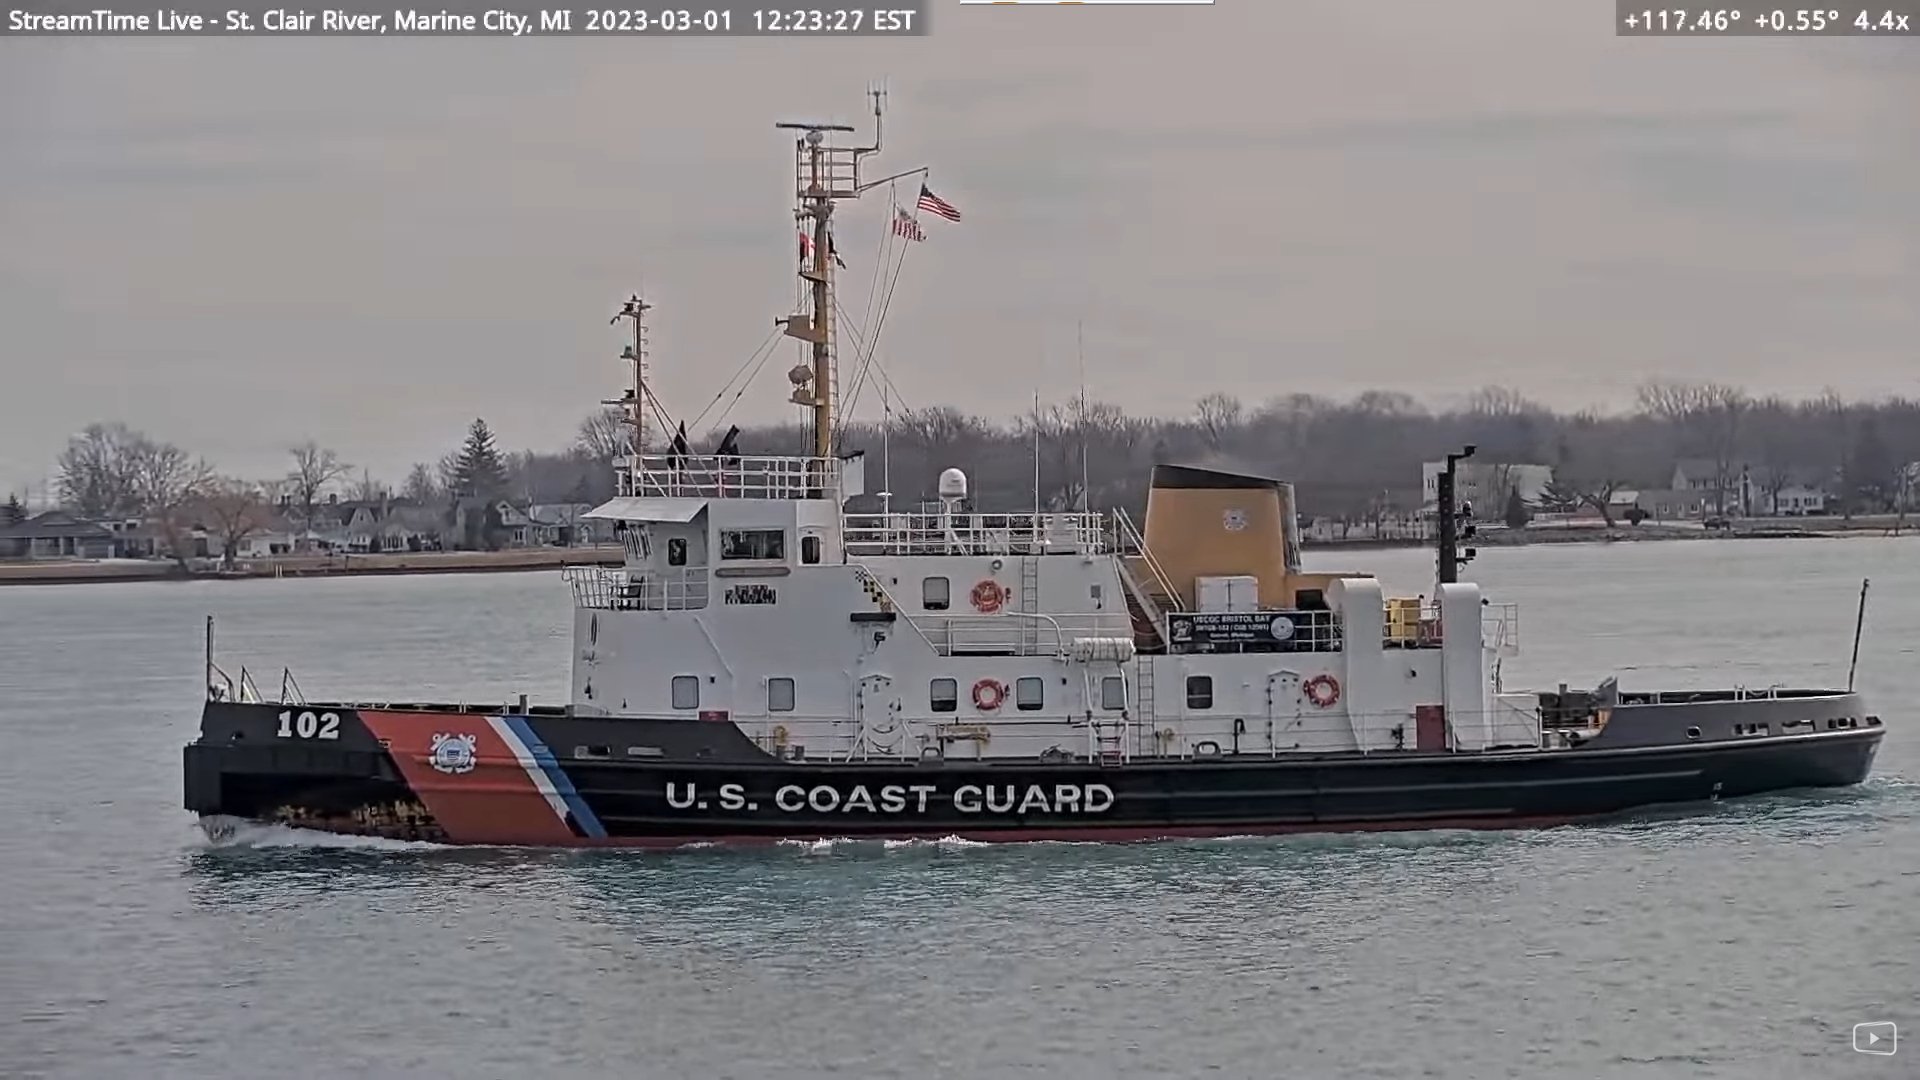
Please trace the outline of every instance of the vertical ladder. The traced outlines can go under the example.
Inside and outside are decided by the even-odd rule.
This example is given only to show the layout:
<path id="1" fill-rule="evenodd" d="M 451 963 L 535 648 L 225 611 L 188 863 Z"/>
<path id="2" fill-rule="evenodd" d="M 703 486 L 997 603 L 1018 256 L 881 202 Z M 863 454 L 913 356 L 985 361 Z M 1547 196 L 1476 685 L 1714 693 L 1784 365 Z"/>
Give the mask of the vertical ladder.
<path id="1" fill-rule="evenodd" d="M 1128 756 L 1125 738 L 1127 724 L 1123 719 L 1111 718 L 1102 716 L 1094 720 L 1097 760 L 1100 765 L 1115 765 L 1124 764 Z"/>
<path id="2" fill-rule="evenodd" d="M 1157 742 L 1154 738 L 1155 722 L 1154 697 L 1154 667 L 1151 656 L 1138 656 L 1136 660 L 1136 676 L 1134 680 L 1135 699 L 1133 712 L 1134 726 L 1136 733 L 1136 752 L 1140 752 L 1151 745 L 1157 754 Z"/>
<path id="3" fill-rule="evenodd" d="M 1038 556 L 1030 554 L 1022 557 L 1019 609 L 1026 617 L 1020 618 L 1020 655 L 1034 655 L 1038 650 L 1039 628 L 1039 608 L 1038 585 Z"/>

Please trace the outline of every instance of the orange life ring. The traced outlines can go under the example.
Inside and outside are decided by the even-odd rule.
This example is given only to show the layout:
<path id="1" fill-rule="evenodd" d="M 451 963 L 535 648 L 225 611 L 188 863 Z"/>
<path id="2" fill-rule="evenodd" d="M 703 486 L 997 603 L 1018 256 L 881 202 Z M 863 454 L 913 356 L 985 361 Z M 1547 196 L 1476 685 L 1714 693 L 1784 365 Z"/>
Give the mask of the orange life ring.
<path id="1" fill-rule="evenodd" d="M 1306 696 L 1317 708 L 1327 708 L 1338 702 L 1340 695 L 1340 684 L 1332 675 L 1323 673 L 1306 681 L 1302 688 Z"/>
<path id="2" fill-rule="evenodd" d="M 972 688 L 972 699 L 976 709 L 989 712 L 997 710 L 1004 702 L 1007 691 L 1005 685 L 993 679 L 989 678 L 978 681 Z"/>
<path id="3" fill-rule="evenodd" d="M 1006 599 L 1005 591 L 998 583 L 990 579 L 983 579 L 974 586 L 970 595 L 971 603 L 976 610 L 984 614 L 991 614 L 998 611 Z"/>

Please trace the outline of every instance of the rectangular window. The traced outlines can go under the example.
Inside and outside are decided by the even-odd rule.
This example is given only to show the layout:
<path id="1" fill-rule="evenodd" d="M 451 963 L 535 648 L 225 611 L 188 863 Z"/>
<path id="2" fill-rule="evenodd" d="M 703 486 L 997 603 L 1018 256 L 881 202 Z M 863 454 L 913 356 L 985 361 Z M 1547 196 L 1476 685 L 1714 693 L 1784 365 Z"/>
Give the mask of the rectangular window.
<path id="1" fill-rule="evenodd" d="M 1121 710 L 1125 708 L 1125 691 L 1123 678 L 1119 676 L 1107 676 L 1102 679 L 1101 694 L 1101 708 L 1108 710 Z"/>
<path id="2" fill-rule="evenodd" d="M 801 557 L 804 564 L 818 564 L 821 560 L 821 544 L 819 536 L 809 535 L 801 538 Z"/>
<path id="3" fill-rule="evenodd" d="M 784 560 L 784 531 L 777 529 L 755 529 L 751 530 L 721 530 L 721 559 L 726 560 Z"/>
<path id="4" fill-rule="evenodd" d="M 795 681 L 789 677 L 773 677 L 768 680 L 768 711 L 773 712 L 793 711 L 795 706 Z"/>
<path id="5" fill-rule="evenodd" d="M 1213 685 L 1210 675 L 1188 676 L 1186 683 L 1186 705 L 1188 709 L 1198 710 L 1211 709 L 1213 705 Z"/>
<path id="6" fill-rule="evenodd" d="M 671 687 L 672 707 L 676 709 L 697 709 L 699 702 L 699 677 L 690 675 L 679 675 L 672 679 Z"/>
<path id="7" fill-rule="evenodd" d="M 950 605 L 950 583 L 947 577 L 929 577 L 923 580 L 923 609 L 928 610 L 947 610 Z"/>
<path id="8" fill-rule="evenodd" d="M 1039 711 L 1044 705 L 1044 683 L 1041 677 L 1022 677 L 1016 680 L 1015 701 L 1017 709 L 1024 711 Z"/>
<path id="9" fill-rule="evenodd" d="M 687 561 L 688 544 L 686 538 L 669 538 L 667 545 L 668 564 L 672 566 L 685 566 Z"/>
<path id="10" fill-rule="evenodd" d="M 930 701 L 931 711 L 938 713 L 951 713 L 957 711 L 957 681 L 952 678 L 937 678 L 930 681 Z"/>

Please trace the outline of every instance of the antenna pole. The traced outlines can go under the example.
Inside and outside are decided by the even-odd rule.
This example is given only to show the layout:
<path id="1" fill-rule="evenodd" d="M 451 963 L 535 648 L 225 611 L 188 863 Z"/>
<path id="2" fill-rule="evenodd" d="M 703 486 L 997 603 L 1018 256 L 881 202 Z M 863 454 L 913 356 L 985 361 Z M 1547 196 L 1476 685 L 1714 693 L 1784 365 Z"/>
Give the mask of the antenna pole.
<path id="1" fill-rule="evenodd" d="M 644 314 L 653 307 L 635 294 L 630 296 L 621 309 L 610 321 L 610 325 L 626 318 L 632 322 L 632 338 L 620 357 L 630 363 L 630 385 L 621 399 L 603 401 L 603 405 L 623 407 L 627 411 L 621 422 L 631 428 L 627 460 L 627 484 L 625 494 L 640 495 L 641 457 L 646 447 L 646 410 L 649 391 L 646 376 L 647 350 Z"/>
<path id="2" fill-rule="evenodd" d="M 890 514 L 891 493 L 890 464 L 890 440 L 893 423 L 893 415 L 891 407 L 891 393 L 884 384 L 881 388 L 884 421 L 882 434 L 883 450 L 883 490 L 881 494 L 883 515 Z"/>
<path id="3" fill-rule="evenodd" d="M 796 144 L 796 219 L 811 248 L 798 275 L 810 285 L 811 311 L 782 319 L 786 334 L 808 344 L 808 361 L 788 372 L 795 389 L 790 401 L 809 408 L 812 430 L 812 457 L 822 459 L 834 456 L 837 386 L 834 352 L 834 302 L 832 284 L 835 257 L 830 222 L 836 200 L 859 198 L 861 160 L 879 149 L 885 89 L 870 90 L 876 126 L 874 144 L 869 147 L 832 146 L 829 135 L 854 131 L 849 125 L 815 123 L 779 123 L 775 127 L 803 132 Z"/>
<path id="4" fill-rule="evenodd" d="M 1091 511 L 1087 430 L 1088 425 L 1086 372 L 1084 350 L 1084 320 L 1079 320 L 1076 329 L 1076 338 L 1080 383 L 1080 406 L 1078 420 L 1082 469 L 1081 511 Z"/>
<path id="5" fill-rule="evenodd" d="M 814 390 L 813 415 L 813 457 L 826 458 L 832 454 L 833 410 L 837 377 L 833 369 L 832 344 L 833 340 L 830 248 L 832 243 L 829 224 L 833 207 L 832 200 L 826 189 L 826 155 L 822 139 L 809 132 L 807 152 L 809 159 L 810 179 L 803 205 L 813 221 L 813 241 L 812 308 L 816 322 L 811 352 Z"/>
<path id="6" fill-rule="evenodd" d="M 1036 380 L 1033 402 L 1033 477 L 1034 519 L 1033 528 L 1037 535 L 1040 531 L 1038 518 L 1041 511 L 1041 426 L 1042 422 L 1039 387 Z"/>
<path id="7" fill-rule="evenodd" d="M 213 698 L 214 646 L 214 616 L 210 614 L 206 617 L 205 644 L 205 670 L 204 677 L 205 693 L 208 699 Z"/>
<path id="8" fill-rule="evenodd" d="M 1863 578 L 1858 605 L 1852 651 L 1852 658 L 1850 662 L 1847 689 L 1850 693 L 1854 689 L 1860 646 L 1864 622 L 1864 615 L 1870 579 Z"/>

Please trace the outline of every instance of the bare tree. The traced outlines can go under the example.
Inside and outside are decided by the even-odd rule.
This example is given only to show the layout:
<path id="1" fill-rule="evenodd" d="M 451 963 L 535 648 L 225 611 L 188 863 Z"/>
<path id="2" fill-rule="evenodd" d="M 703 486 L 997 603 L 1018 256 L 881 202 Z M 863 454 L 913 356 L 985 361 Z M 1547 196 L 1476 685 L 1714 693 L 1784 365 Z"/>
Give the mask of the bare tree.
<path id="1" fill-rule="evenodd" d="M 310 542 L 305 534 L 312 529 L 314 507 L 325 487 L 350 474 L 350 466 L 343 462 L 334 451 L 320 447 L 316 442 L 310 440 L 291 449 L 294 467 L 287 477 L 288 490 L 294 505 L 298 507 L 303 532 L 298 545 L 303 550 Z"/>
<path id="2" fill-rule="evenodd" d="M 1570 448 L 1555 479 L 1582 504 L 1600 513 L 1606 528 L 1615 527 L 1613 497 L 1627 485 L 1618 460 L 1617 445 L 1602 418 L 1588 413 L 1575 418 L 1571 434 L 1582 444 L 1578 450 Z"/>
<path id="3" fill-rule="evenodd" d="M 70 509 L 85 518 L 128 518 L 140 515 L 139 463 L 152 441 L 121 423 L 94 423 L 70 440 L 58 460 L 62 498 Z"/>
<path id="4" fill-rule="evenodd" d="M 83 515 L 144 519 L 159 535 L 165 548 L 185 569 L 188 556 L 187 536 L 192 526 L 190 509 L 210 480 L 212 468 L 174 445 L 158 442 L 120 423 L 92 425 L 71 440 L 60 461 L 63 492 L 70 505 Z"/>
<path id="5" fill-rule="evenodd" d="M 269 529 L 273 519 L 269 492 L 260 485 L 228 477 L 213 478 L 198 498 L 194 511 L 220 549 L 223 567 L 233 568 L 241 545 L 248 537 Z"/>
<path id="6" fill-rule="evenodd" d="M 410 471 L 402 490 L 402 495 L 406 498 L 421 504 L 426 504 L 437 500 L 440 490 L 432 468 L 424 463 L 415 463 Z"/>
<path id="7" fill-rule="evenodd" d="M 1200 397 L 1196 403 L 1196 423 L 1209 448 L 1216 451 L 1223 449 L 1229 439 L 1240 426 L 1244 415 L 1243 405 L 1237 397 L 1223 392 L 1213 392 Z"/>
<path id="8" fill-rule="evenodd" d="M 580 423 L 576 437 L 576 445 L 579 451 L 595 461 L 608 464 L 628 454 L 631 443 L 631 433 L 625 410 L 615 407 L 606 407 L 588 416 Z"/>
<path id="9" fill-rule="evenodd" d="M 1543 408 L 1529 400 L 1518 389 L 1502 386 L 1487 386 L 1474 391 L 1468 398 L 1467 409 L 1469 413 L 1485 417 L 1506 418 L 1545 412 Z"/>
<path id="10" fill-rule="evenodd" d="M 896 430 L 901 438 L 928 447 L 951 447 L 983 433 L 984 428 L 980 421 L 950 406 L 936 406 L 923 409 L 902 411 L 896 414 Z"/>
<path id="11" fill-rule="evenodd" d="M 137 488 L 144 515 L 157 531 L 168 551 L 184 571 L 191 553 L 190 534 L 196 523 L 194 511 L 213 479 L 213 469 L 205 460 L 191 458 L 180 448 L 167 444 L 147 443 L 136 464 Z"/>

